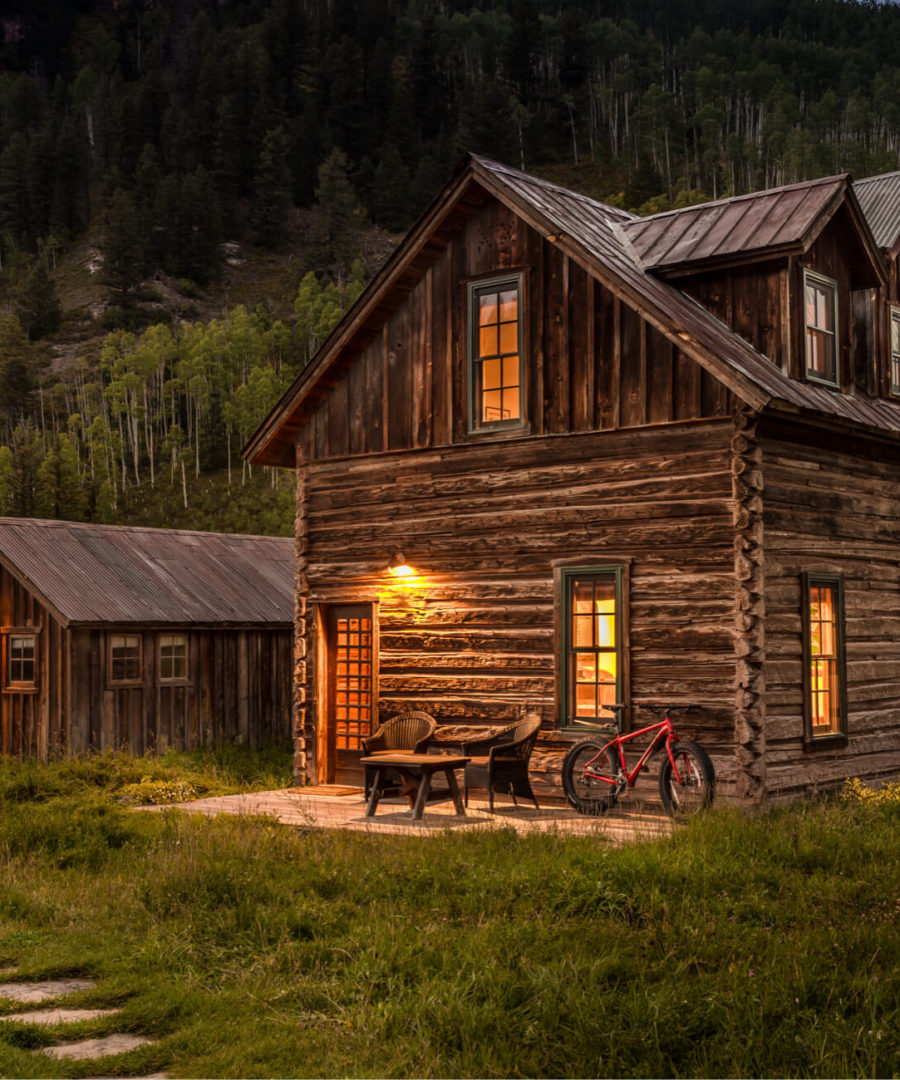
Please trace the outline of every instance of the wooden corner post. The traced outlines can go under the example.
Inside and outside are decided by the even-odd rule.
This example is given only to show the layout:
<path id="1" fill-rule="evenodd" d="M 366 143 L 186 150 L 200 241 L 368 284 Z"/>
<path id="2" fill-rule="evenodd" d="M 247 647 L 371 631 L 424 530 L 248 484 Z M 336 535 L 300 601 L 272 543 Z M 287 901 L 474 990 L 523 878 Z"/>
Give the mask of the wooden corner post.
<path id="1" fill-rule="evenodd" d="M 765 562 L 764 558 L 762 450 L 757 433 L 758 414 L 747 408 L 740 408 L 735 412 L 732 442 L 732 472 L 735 563 L 735 642 L 736 664 L 735 751 L 735 796 L 747 802 L 762 803 L 766 795 L 765 722 Z"/>
<path id="2" fill-rule="evenodd" d="M 296 784 L 305 784 L 314 781 L 315 760 L 315 741 L 308 739 L 307 680 L 307 644 L 308 554 L 307 515 L 308 487 L 304 449 L 298 441 L 295 452 L 296 472 L 295 542 L 296 566 L 294 609 L 293 677 L 292 698 L 293 771 Z"/>

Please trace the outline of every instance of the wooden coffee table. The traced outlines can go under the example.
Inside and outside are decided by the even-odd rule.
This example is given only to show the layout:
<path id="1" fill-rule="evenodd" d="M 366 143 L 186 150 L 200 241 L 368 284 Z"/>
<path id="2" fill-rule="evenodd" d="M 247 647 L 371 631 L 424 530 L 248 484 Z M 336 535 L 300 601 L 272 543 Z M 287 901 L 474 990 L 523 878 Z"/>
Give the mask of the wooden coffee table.
<path id="1" fill-rule="evenodd" d="M 465 811 L 454 771 L 465 766 L 471 760 L 467 757 L 420 754 L 390 754 L 386 753 L 362 758 L 360 764 L 372 768 L 375 772 L 366 811 L 367 818 L 374 816 L 381 793 L 382 774 L 389 769 L 397 771 L 417 785 L 417 791 L 412 813 L 412 820 L 421 819 L 425 805 L 431 792 L 432 777 L 437 773 L 444 773 L 458 816 L 465 816 Z"/>

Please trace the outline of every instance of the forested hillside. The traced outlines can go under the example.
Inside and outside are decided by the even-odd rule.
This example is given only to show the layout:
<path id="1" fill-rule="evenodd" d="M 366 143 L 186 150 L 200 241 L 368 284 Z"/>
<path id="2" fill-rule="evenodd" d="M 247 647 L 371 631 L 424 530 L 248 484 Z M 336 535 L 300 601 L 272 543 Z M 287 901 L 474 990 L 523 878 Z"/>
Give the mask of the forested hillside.
<path id="1" fill-rule="evenodd" d="M 465 149 L 483 152 L 641 212 L 844 170 L 859 176 L 898 168 L 900 145 L 900 8 L 845 0 L 506 0 L 496 3 L 347 0 L 5 0 L 0 18 L 0 512 L 272 530 L 289 528 L 290 480 L 249 474 L 236 456 L 241 444 L 383 256 L 445 180 Z M 279 271 L 238 288 L 231 267 L 268 259 Z"/>

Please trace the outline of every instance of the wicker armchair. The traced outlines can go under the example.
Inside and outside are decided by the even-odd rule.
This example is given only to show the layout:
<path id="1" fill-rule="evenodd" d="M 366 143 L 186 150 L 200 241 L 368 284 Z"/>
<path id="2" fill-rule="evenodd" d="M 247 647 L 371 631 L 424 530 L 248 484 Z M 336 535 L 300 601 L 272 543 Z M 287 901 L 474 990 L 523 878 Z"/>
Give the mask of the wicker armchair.
<path id="1" fill-rule="evenodd" d="M 541 722 L 539 718 L 523 720 L 484 739 L 466 742 L 463 746 L 463 754 L 471 758 L 464 771 L 465 801 L 468 806 L 468 792 L 470 787 L 479 787 L 488 789 L 490 810 L 493 811 L 493 796 L 495 791 L 511 794 L 515 806 L 517 794 L 530 799 L 539 810 L 539 805 L 531 787 L 528 775 L 529 760 L 536 742 Z"/>
<path id="2" fill-rule="evenodd" d="M 419 711 L 409 711 L 391 718 L 381 725 L 374 734 L 362 740 L 364 756 L 374 756 L 380 753 L 426 753 L 429 742 L 437 726 L 436 722 L 429 714 Z M 368 765 L 365 770 L 365 793 L 368 798 L 375 770 Z"/>

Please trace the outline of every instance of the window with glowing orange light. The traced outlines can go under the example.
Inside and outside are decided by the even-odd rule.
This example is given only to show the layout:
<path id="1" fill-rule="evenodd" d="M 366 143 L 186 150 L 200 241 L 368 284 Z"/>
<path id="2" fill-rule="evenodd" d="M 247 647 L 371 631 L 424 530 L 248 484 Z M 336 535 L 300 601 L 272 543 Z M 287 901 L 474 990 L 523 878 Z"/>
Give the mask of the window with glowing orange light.
<path id="1" fill-rule="evenodd" d="M 523 417 L 522 338 L 522 287 L 520 274 L 506 278 L 469 284 L 470 336 L 470 429 L 474 430 L 521 425 Z"/>
<path id="2" fill-rule="evenodd" d="M 804 574 L 805 701 L 807 741 L 844 737 L 846 731 L 846 680 L 845 669 L 843 599 L 842 580 L 838 575 Z"/>
<path id="3" fill-rule="evenodd" d="M 578 728 L 603 726 L 616 719 L 607 706 L 623 701 L 623 664 L 622 567 L 563 571 L 564 620 L 563 635 L 565 654 L 565 726 Z"/>

